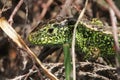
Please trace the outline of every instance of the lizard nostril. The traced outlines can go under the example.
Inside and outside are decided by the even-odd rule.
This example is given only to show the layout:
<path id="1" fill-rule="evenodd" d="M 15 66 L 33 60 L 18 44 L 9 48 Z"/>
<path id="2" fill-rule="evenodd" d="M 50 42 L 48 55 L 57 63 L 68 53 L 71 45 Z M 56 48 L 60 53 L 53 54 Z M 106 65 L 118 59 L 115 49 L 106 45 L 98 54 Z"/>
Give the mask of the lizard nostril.
<path id="1" fill-rule="evenodd" d="M 47 32 L 52 33 L 53 32 L 53 28 L 47 30 L 49 31 Z"/>

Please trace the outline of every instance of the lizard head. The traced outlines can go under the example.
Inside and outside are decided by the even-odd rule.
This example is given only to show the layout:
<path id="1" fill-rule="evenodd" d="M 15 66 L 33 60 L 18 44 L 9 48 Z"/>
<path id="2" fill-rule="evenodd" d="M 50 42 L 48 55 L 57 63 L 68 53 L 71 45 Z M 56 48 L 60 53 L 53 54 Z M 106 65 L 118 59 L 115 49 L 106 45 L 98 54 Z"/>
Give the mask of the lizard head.
<path id="1" fill-rule="evenodd" d="M 30 34 L 28 38 L 31 43 L 41 45 L 58 45 L 56 44 L 61 45 L 65 43 L 70 41 L 71 40 L 68 40 L 72 38 L 68 38 L 72 36 L 70 33 L 70 28 L 69 30 L 68 26 L 61 26 L 61 24 L 54 23 L 54 25 L 52 22 L 51 24 L 47 24 L 42 27 L 44 28 L 41 28 L 37 31 L 35 31 L 31 33 Z"/>

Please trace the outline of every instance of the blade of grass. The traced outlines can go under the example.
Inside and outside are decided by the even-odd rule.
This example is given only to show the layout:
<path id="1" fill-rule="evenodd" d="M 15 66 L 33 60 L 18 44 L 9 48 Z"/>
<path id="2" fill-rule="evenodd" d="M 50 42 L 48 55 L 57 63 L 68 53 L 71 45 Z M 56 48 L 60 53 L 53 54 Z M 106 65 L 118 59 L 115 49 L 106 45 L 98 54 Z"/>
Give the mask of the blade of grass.
<path id="1" fill-rule="evenodd" d="M 70 79 L 71 75 L 72 67 L 71 60 L 70 49 L 70 45 L 66 43 L 67 44 L 63 44 L 64 58 L 65 72 L 65 79 L 68 80 L 72 80 Z"/>

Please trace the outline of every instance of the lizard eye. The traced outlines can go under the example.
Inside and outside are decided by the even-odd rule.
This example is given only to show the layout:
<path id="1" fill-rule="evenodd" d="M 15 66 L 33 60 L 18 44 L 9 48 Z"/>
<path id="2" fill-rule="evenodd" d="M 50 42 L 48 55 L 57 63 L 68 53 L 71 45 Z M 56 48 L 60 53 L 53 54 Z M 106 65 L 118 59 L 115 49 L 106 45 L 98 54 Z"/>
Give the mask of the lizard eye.
<path id="1" fill-rule="evenodd" d="M 51 28 L 47 30 L 49 31 L 47 32 L 52 33 L 53 32 L 53 28 Z"/>

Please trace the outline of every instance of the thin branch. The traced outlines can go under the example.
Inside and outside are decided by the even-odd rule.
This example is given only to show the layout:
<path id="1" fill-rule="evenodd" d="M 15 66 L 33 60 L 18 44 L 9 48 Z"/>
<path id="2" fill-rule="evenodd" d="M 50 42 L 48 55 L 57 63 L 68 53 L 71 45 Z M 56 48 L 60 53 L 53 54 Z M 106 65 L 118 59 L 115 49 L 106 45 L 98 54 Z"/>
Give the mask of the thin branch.
<path id="1" fill-rule="evenodd" d="M 16 78 L 10 79 L 6 79 L 9 80 L 20 80 L 26 76 L 27 75 L 21 75 L 19 76 L 14 77 Z"/>
<path id="2" fill-rule="evenodd" d="M 118 74 L 118 80 L 120 79 L 120 57 L 119 59 L 120 55 L 120 50 L 118 38 L 118 33 L 117 35 L 118 31 L 117 26 L 116 27 L 117 22 L 116 17 L 113 10 L 111 9 L 113 8 L 109 8 L 110 15 L 112 26 L 113 36 L 115 45 L 116 53 L 116 63 Z"/>
<path id="3" fill-rule="evenodd" d="M 53 2 L 55 0 L 48 0 L 48 2 L 46 4 L 42 6 L 43 8 L 42 13 L 41 13 L 39 18 L 40 20 L 43 19 L 43 18 L 45 15 L 49 7 Z"/>
<path id="4" fill-rule="evenodd" d="M 113 1 L 114 0 L 106 0 L 106 1 L 110 6 L 113 10 L 118 18 L 120 19 L 120 11 L 116 6 Z"/>
<path id="5" fill-rule="evenodd" d="M 65 17 L 68 13 L 69 17 L 72 17 L 70 7 L 72 3 L 74 0 L 66 0 L 65 4 L 64 4 L 62 9 L 59 14 L 58 17 Z"/>
<path id="6" fill-rule="evenodd" d="M 11 8 L 12 4 L 12 1 L 8 0 L 10 1 L 4 1 L 6 2 L 2 4 L 4 4 L 2 8 L 1 10 L 0 8 L 0 17 L 3 15 L 1 14 Z M 10 3 L 9 4 L 9 5 L 6 4 Z"/>
<path id="7" fill-rule="evenodd" d="M 15 15 L 19 9 L 22 4 L 23 4 L 23 0 L 20 0 L 19 2 L 13 11 L 10 17 L 9 16 L 9 20 L 8 20 L 12 26 L 13 20 L 13 19 Z"/>
<path id="8" fill-rule="evenodd" d="M 24 80 L 27 80 L 28 76 L 30 76 L 30 75 L 38 72 L 38 70 L 34 70 L 33 68 L 29 70 L 29 72 L 23 75 L 17 76 L 15 78 L 11 79 L 8 80 L 22 80 L 24 77 L 25 79 Z"/>
<path id="9" fill-rule="evenodd" d="M 73 80 L 76 80 L 76 72 L 75 59 L 75 42 L 76 30 L 79 23 L 79 22 L 83 16 L 85 12 L 88 2 L 88 0 L 86 0 L 85 6 L 81 12 L 75 25 L 74 28 L 72 40 L 72 57 L 73 69 Z"/>

